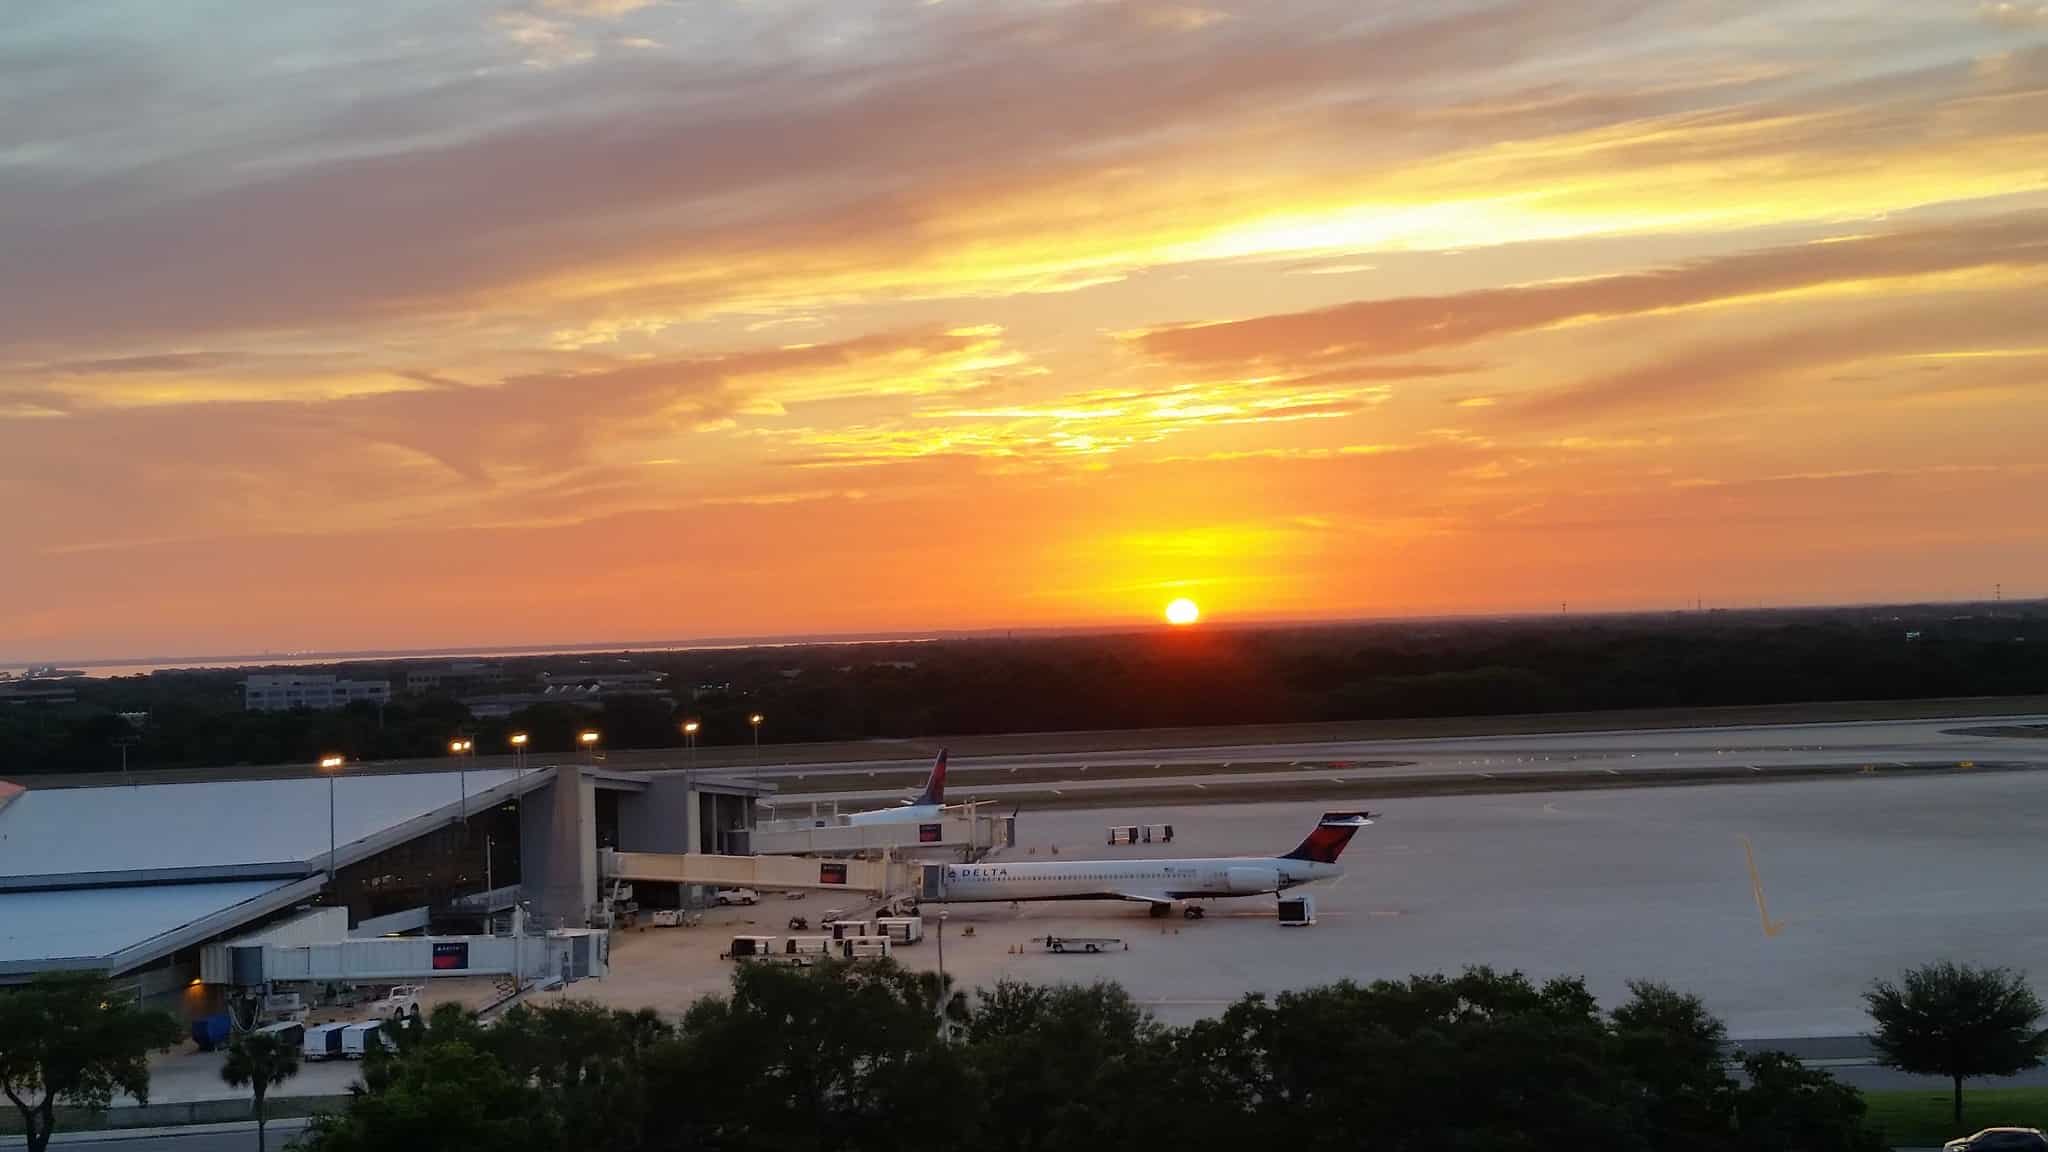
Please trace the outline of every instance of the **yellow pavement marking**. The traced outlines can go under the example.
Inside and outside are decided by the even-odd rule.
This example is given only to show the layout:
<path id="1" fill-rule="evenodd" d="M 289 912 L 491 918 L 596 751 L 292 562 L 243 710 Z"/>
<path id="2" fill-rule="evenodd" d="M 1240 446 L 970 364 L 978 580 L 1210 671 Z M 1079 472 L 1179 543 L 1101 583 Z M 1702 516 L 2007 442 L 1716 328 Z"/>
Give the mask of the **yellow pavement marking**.
<path id="1" fill-rule="evenodd" d="M 1759 870 L 1756 863 L 1752 843 L 1749 837 L 1745 835 L 1740 837 L 1743 843 L 1752 886 L 1753 895 L 1758 908 L 1764 935 L 1768 938 L 1775 938 L 1782 930 L 1785 924 L 1781 921 L 1773 921 L 1769 916 Z"/>

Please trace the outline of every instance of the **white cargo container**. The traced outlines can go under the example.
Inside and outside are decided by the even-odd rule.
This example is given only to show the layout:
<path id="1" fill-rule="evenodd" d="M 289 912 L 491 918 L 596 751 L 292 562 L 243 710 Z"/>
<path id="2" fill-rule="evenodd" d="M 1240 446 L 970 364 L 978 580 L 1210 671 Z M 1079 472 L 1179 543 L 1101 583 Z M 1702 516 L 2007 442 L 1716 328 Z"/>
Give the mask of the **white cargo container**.
<path id="1" fill-rule="evenodd" d="M 1278 899 L 1277 908 L 1278 920 L 1281 926 L 1297 927 L 1314 925 L 1316 921 L 1315 907 L 1313 897 L 1306 893 L 1283 896 Z"/>
<path id="2" fill-rule="evenodd" d="M 305 1030 L 302 1045 L 302 1054 L 305 1060 L 312 1061 L 342 1058 L 342 1031 L 349 1025 L 345 1022 L 336 1022 L 316 1026 Z"/>
<path id="3" fill-rule="evenodd" d="M 820 936 L 791 936 L 786 939 L 784 952 L 788 955 L 830 955 L 833 943 L 830 937 Z"/>
<path id="4" fill-rule="evenodd" d="M 858 937 L 866 937 L 874 935 L 872 923 L 866 920 L 832 920 L 822 925 L 831 935 L 834 940 L 842 940 Z"/>
<path id="5" fill-rule="evenodd" d="M 363 1021 L 349 1024 L 343 1027 L 341 1034 L 342 1057 L 350 1059 L 362 1059 L 368 1051 L 385 1045 L 382 1021 Z"/>
<path id="6" fill-rule="evenodd" d="M 1112 846 L 1146 843 L 1171 843 L 1174 838 L 1174 826 L 1170 824 L 1154 824 L 1138 826 L 1112 826 L 1107 829 L 1107 843 Z"/>
<path id="7" fill-rule="evenodd" d="M 886 938 L 896 945 L 908 945 L 920 942 L 924 936 L 924 920 L 919 916 L 878 918 L 874 923 L 878 934 Z"/>
<path id="8" fill-rule="evenodd" d="M 282 1021 L 255 1028 L 251 1034 L 275 1036 L 282 1043 L 303 1048 L 306 1030 L 303 1024 L 295 1021 Z"/>

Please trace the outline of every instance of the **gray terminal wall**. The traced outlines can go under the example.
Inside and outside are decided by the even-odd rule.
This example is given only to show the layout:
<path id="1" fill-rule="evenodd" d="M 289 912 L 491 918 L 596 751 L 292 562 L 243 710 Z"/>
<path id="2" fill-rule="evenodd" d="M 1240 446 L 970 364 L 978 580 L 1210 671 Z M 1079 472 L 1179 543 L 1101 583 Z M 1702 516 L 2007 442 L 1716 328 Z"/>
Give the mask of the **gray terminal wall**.
<path id="1" fill-rule="evenodd" d="M 648 776 L 646 791 L 621 795 L 619 804 L 618 847 L 623 851 L 665 853 L 685 853 L 702 851 L 696 833 L 699 795 L 686 777 Z"/>
<path id="2" fill-rule="evenodd" d="M 539 923 L 549 927 L 583 925 L 598 896 L 598 881 L 594 782 L 573 767 L 558 767 L 553 785 L 527 794 L 521 801 L 522 893 Z"/>

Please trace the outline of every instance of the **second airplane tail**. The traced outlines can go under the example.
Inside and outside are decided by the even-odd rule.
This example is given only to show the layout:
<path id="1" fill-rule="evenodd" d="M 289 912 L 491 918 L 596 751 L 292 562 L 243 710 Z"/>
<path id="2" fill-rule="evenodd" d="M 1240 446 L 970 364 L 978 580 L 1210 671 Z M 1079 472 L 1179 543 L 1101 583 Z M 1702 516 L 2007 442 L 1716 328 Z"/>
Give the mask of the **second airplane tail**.
<path id="1" fill-rule="evenodd" d="M 947 750 L 942 748 L 935 760 L 923 792 L 912 802 L 916 805 L 943 805 L 947 765 Z"/>

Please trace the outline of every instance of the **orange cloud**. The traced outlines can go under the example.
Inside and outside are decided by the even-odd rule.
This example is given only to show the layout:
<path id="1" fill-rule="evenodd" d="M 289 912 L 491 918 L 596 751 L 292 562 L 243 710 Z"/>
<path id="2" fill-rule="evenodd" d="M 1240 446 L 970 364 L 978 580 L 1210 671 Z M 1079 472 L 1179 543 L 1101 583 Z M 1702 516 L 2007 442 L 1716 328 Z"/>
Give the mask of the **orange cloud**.
<path id="1" fill-rule="evenodd" d="M 2038 268 L 2048 264 L 2048 214 L 2031 213 L 1987 220 L 1895 230 L 1701 260 L 1667 269 L 1557 283 L 1538 283 L 1442 296 L 1364 301 L 1301 313 L 1154 328 L 1134 335 L 1145 353 L 1176 364 L 1254 366 L 1278 362 L 1292 369 L 1373 361 L 1576 321 L 1695 308 L 1848 284 L 1901 280 L 1947 272 L 1997 267 Z"/>

